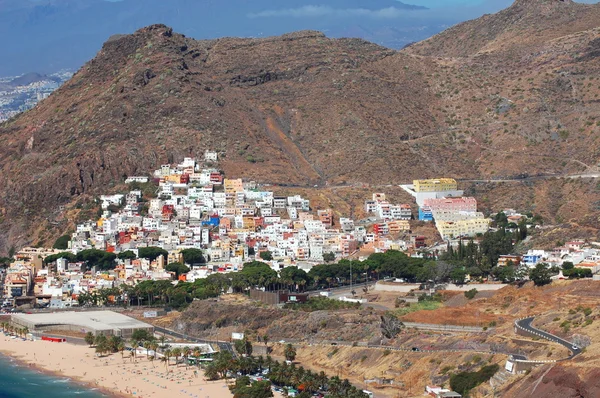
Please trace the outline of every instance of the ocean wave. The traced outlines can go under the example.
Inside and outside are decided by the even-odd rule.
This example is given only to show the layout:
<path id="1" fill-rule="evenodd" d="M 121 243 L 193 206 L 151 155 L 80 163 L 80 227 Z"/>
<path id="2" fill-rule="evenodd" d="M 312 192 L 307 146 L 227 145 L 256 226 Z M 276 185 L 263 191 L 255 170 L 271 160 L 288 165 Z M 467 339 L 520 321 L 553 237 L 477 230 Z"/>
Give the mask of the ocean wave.
<path id="1" fill-rule="evenodd" d="M 72 380 L 68 378 L 64 378 L 66 379 L 60 379 L 50 380 L 50 383 L 54 383 L 52 384 L 59 383 L 68 383 Z"/>

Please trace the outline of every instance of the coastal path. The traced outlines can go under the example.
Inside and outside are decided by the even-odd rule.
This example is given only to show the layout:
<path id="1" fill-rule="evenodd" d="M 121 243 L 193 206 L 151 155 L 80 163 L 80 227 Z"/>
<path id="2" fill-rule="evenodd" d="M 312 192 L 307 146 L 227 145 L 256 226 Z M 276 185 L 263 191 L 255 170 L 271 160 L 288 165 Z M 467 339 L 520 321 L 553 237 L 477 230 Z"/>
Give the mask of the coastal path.
<path id="1" fill-rule="evenodd" d="M 155 331 L 171 337 L 188 341 L 193 343 L 217 345 L 221 351 L 230 351 L 235 358 L 236 354 L 232 344 L 228 342 L 216 340 L 199 339 L 191 336 L 158 326 L 154 326 Z"/>

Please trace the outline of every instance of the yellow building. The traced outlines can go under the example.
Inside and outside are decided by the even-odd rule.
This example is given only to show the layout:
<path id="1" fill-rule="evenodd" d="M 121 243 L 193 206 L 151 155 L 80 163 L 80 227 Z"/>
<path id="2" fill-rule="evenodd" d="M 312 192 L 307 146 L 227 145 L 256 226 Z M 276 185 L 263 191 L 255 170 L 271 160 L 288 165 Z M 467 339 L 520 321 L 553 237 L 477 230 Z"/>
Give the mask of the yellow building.
<path id="1" fill-rule="evenodd" d="M 256 223 L 254 217 L 243 217 L 243 225 L 244 229 L 246 229 L 254 231 L 256 230 Z"/>
<path id="2" fill-rule="evenodd" d="M 413 183 L 415 192 L 433 192 L 454 191 L 458 188 L 456 180 L 451 178 L 441 178 L 438 179 L 414 180 Z"/>
<path id="3" fill-rule="evenodd" d="M 392 234 L 397 234 L 410 230 L 410 225 L 409 221 L 405 220 L 394 220 L 396 221 L 392 221 L 388 222 L 389 233 Z"/>
<path id="4" fill-rule="evenodd" d="M 452 222 L 440 221 L 436 222 L 436 226 L 443 239 L 452 238 L 457 238 L 461 236 L 474 236 L 480 233 L 483 234 L 489 230 L 490 219 L 484 219 L 478 218 L 476 219 L 463 220 Z"/>
<path id="5" fill-rule="evenodd" d="M 165 182 L 169 182 L 177 184 L 179 184 L 181 176 L 179 175 L 168 175 L 164 177 Z"/>
<path id="6" fill-rule="evenodd" d="M 243 183 L 242 179 L 226 179 L 228 178 L 224 179 L 224 189 L 226 193 L 231 193 L 240 192 L 244 190 Z"/>

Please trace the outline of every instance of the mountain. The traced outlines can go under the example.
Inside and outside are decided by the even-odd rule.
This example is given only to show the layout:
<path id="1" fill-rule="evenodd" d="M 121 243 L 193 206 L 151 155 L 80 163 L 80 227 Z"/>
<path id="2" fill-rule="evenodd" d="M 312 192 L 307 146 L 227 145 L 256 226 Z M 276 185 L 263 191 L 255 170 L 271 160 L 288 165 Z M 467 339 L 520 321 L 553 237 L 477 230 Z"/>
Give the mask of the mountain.
<path id="1" fill-rule="evenodd" d="M 52 76 L 42 75 L 38 73 L 32 72 L 33 73 L 28 73 L 12 80 L 8 84 L 13 87 L 22 86 L 26 86 L 33 83 L 37 82 L 46 81 L 60 82 L 59 78 Z"/>
<path id="2" fill-rule="evenodd" d="M 461 23 L 411 47 L 412 52 L 422 55 L 444 57 L 460 57 L 500 53 L 522 50 L 526 53 L 533 48 L 545 44 L 551 40 L 598 27 L 600 18 L 600 7 L 596 5 L 575 3 L 571 0 L 516 0 L 512 6 L 495 14 L 487 15 L 475 20 Z"/>
<path id="3" fill-rule="evenodd" d="M 51 73 L 63 69 L 76 69 L 93 56 L 102 43 L 115 33 L 132 33 L 139 28 L 158 23 L 167 24 L 179 32 L 198 39 L 207 39 L 228 36 L 253 37 L 265 37 L 295 30 L 314 29 L 325 31 L 332 37 L 340 37 L 351 31 L 361 34 L 364 30 L 364 37 L 384 45 L 400 48 L 410 42 L 420 40 L 440 31 L 441 25 L 458 22 L 456 18 L 445 18 L 443 22 L 433 17 L 428 24 L 411 20 L 412 13 L 418 13 L 427 9 L 393 0 L 320 0 L 316 2 L 305 0 L 287 0 L 283 3 L 263 0 L 231 0 L 226 3 L 210 0 L 124 0 L 120 1 L 90 0 L 3 0 L 0 4 L 0 35 L 11 40 L 0 40 L 0 52 L 8 62 L 0 62 L 0 76 L 21 74 L 29 70 Z M 398 26 L 404 26 L 409 31 L 394 31 Z M 392 29 L 379 36 L 378 32 L 384 28 Z"/>
<path id="4" fill-rule="evenodd" d="M 152 25 L 129 35 L 112 36 L 93 59 L 83 66 L 67 83 L 33 109 L 1 125 L 0 173 L 1 247 L 50 240 L 95 212 L 94 200 L 98 195 L 119 190 L 125 175 L 148 174 L 165 162 L 179 161 L 185 156 L 199 156 L 208 148 L 225 152 L 221 165 L 228 175 L 306 189 L 309 196 L 313 186 L 326 187 L 315 194 L 323 196 L 329 187 L 363 184 L 382 185 L 406 183 L 417 177 L 453 176 L 465 180 L 464 186 L 487 210 L 509 207 L 534 211 L 549 221 L 576 226 L 570 230 L 595 234 L 600 213 L 600 193 L 595 183 L 575 178 L 558 178 L 598 173 L 600 122 L 600 85 L 597 78 L 600 67 L 600 44 L 597 27 L 538 39 L 530 47 L 517 40 L 500 57 L 473 49 L 472 54 L 454 48 L 465 27 L 397 52 L 359 39 L 331 39 L 319 32 L 307 31 L 260 39 L 228 38 L 198 41 L 184 36 L 163 25 Z M 525 7 L 511 8 L 515 20 L 526 18 L 532 7 L 542 13 L 548 2 L 532 1 Z M 533 36 L 545 24 L 519 27 L 523 37 Z M 545 23 L 551 26 L 564 19 L 564 13 L 551 13 Z M 483 27 L 496 22 L 488 16 L 469 24 Z M 422 47 L 430 45 L 440 49 L 432 56 L 420 54 Z M 507 37 L 514 27 L 496 28 L 496 37 Z M 477 180 L 504 179 L 506 184 L 481 185 Z M 569 3 L 563 11 L 579 13 L 580 5 Z M 590 6 L 586 12 L 596 13 L 599 6 Z M 435 39 L 447 43 L 448 49 L 435 43 Z M 492 43 L 488 36 L 477 40 Z"/>

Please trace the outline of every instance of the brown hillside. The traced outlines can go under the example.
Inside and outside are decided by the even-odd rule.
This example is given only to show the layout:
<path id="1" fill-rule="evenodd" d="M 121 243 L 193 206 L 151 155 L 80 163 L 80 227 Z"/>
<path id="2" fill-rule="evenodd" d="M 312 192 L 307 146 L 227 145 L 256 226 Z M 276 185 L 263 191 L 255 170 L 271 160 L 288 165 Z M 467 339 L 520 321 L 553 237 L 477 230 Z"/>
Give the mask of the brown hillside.
<path id="1" fill-rule="evenodd" d="M 317 32 L 300 32 L 272 38 L 196 41 L 177 34 L 161 24 L 145 28 L 132 35 L 115 36 L 69 82 L 34 109 L 0 126 L 2 175 L 0 249 L 24 243 L 46 243 L 94 212 L 93 198 L 116 190 L 126 175 L 148 174 L 164 162 L 180 161 L 184 156 L 198 156 L 209 148 L 225 152 L 220 165 L 228 175 L 307 189 L 316 185 L 327 189 L 309 195 L 337 199 L 336 187 L 363 186 L 365 196 L 377 186 L 407 182 L 416 177 L 453 176 L 465 180 L 462 187 L 471 189 L 489 211 L 498 205 L 538 211 L 551 222 L 557 214 L 561 220 L 588 224 L 598 216 L 596 185 L 589 184 L 582 193 L 570 184 L 561 184 L 559 199 L 555 194 L 558 183 L 535 180 L 522 185 L 511 188 L 470 187 L 472 179 L 511 178 L 520 175 L 562 176 L 597 172 L 600 126 L 600 42 L 597 13 L 600 7 L 559 2 L 521 0 L 506 11 L 466 23 L 404 51 L 395 52 L 361 40 L 349 39 L 332 40 Z M 497 48 L 502 43 L 502 52 L 465 57 L 461 48 Z M 512 205 L 511 194 L 518 192 L 517 204 Z M 422 50 L 431 44 L 440 50 Z"/>
<path id="2" fill-rule="evenodd" d="M 420 55 L 443 57 L 463 57 L 509 51 L 513 52 L 518 51 L 530 52 L 533 46 L 541 45 L 551 40 L 597 27 L 600 19 L 600 5 L 591 5 L 577 3 L 571 0 L 516 0 L 511 7 L 492 15 L 488 14 L 478 19 L 459 24 L 429 39 L 411 46 L 408 51 Z"/>

